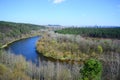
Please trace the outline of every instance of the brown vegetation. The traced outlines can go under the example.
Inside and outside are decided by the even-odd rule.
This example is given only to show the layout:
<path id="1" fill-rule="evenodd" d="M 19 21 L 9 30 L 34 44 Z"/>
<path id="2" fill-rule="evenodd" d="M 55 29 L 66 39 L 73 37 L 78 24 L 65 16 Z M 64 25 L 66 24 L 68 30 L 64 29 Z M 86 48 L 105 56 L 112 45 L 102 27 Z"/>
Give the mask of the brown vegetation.
<path id="1" fill-rule="evenodd" d="M 64 60 L 68 60 L 68 59 L 76 61 L 84 61 L 89 58 L 95 58 L 99 59 L 102 63 L 103 65 L 102 80 L 119 80 L 120 72 L 120 54 L 119 56 L 120 50 L 120 40 L 106 39 L 88 38 L 84 38 L 79 35 L 67 35 L 59 34 L 51 32 L 46 32 L 42 37 L 37 43 L 37 48 L 38 52 L 43 54 L 44 56 L 51 57 L 57 60 L 57 59 Z"/>
<path id="2" fill-rule="evenodd" d="M 95 58 L 99 56 L 103 53 L 105 53 L 109 51 L 116 52 L 120 53 L 120 42 L 119 40 L 101 39 L 92 39 L 90 38 L 86 39 L 78 35 L 64 35 L 51 32 L 49 33 L 47 33 L 41 37 L 43 38 L 41 39 L 37 42 L 37 50 L 38 52 L 43 54 L 44 56 L 51 57 L 56 59 L 65 60 L 71 60 L 78 61 L 83 60 L 83 61 L 88 58 L 91 57 L 95 57 Z"/>
<path id="3" fill-rule="evenodd" d="M 36 64 L 35 64 L 30 61 L 26 61 L 24 57 L 20 55 L 17 56 L 13 54 L 6 52 L 2 51 L 2 54 L 0 56 L 0 80 L 76 80 L 80 79 L 80 75 L 79 71 L 81 67 L 80 65 L 76 64 L 72 65 L 72 63 L 66 64 L 65 62 L 64 64 L 57 62 L 54 63 L 49 61 L 48 62 L 44 61 L 41 63 L 40 64 L 39 62 L 40 66 L 36 66 Z"/>

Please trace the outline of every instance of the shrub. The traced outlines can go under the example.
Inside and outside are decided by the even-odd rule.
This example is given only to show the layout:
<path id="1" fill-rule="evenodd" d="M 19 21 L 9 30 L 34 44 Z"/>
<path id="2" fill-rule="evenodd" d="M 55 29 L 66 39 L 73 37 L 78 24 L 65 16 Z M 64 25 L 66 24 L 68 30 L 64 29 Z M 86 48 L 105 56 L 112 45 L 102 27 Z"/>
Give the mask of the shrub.
<path id="1" fill-rule="evenodd" d="M 93 59 L 90 59 L 86 60 L 82 69 L 81 68 L 82 80 L 101 80 L 101 76 L 102 66 L 101 62 L 97 61 L 99 60 Z"/>

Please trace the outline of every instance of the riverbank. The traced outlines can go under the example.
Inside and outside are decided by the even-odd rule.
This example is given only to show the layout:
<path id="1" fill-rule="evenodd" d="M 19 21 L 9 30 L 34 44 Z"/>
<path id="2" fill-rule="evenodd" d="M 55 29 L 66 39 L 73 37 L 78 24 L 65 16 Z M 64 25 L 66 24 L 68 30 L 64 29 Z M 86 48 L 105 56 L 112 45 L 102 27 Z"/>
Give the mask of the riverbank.
<path id="1" fill-rule="evenodd" d="M 65 59 L 66 58 L 62 59 L 64 58 L 60 59 L 50 56 L 44 55 L 45 54 L 37 51 L 39 50 L 36 50 L 38 54 L 38 55 L 42 56 L 41 55 L 43 56 L 48 60 L 52 62 L 57 62 L 64 63 L 64 62 L 68 64 L 70 63 L 71 64 L 77 64 L 75 63 L 79 64 L 83 64 L 84 61 L 80 60 L 77 60 Z"/>
<path id="2" fill-rule="evenodd" d="M 96 57 L 99 55 L 95 53 L 98 53 L 96 52 L 100 53 L 97 48 L 95 52 L 95 50 L 91 50 L 90 52 L 89 47 L 87 49 L 87 44 L 85 41 L 83 44 L 84 38 L 80 37 L 82 36 L 77 36 L 78 41 L 80 38 L 80 41 L 79 42 L 75 41 L 76 39 L 75 40 L 76 36 L 74 35 L 65 35 L 53 33 L 46 33 L 37 43 L 36 48 L 38 52 L 39 53 L 44 55 L 45 57 L 50 58 L 61 61 L 70 62 L 82 62 L 86 60 L 87 59 L 92 56 L 92 57 Z M 78 45 L 81 43 L 82 43 L 82 45 Z M 96 47 L 99 45 L 94 46 Z"/>
<path id="3" fill-rule="evenodd" d="M 32 24 L 22 23 L 10 22 L 4 21 L 0 21 L 0 48 L 4 48 L 5 47 L 9 44 L 13 42 L 22 38 L 25 38 L 30 36 L 34 36 L 34 34 L 37 35 L 35 34 L 39 35 L 42 30 L 46 29 L 46 27 L 44 26 Z"/>
<path id="4" fill-rule="evenodd" d="M 65 61 L 85 61 L 87 59 L 92 57 L 93 58 L 100 58 L 100 56 L 110 51 L 112 52 L 119 53 L 120 53 L 120 44 L 119 46 L 120 41 L 119 40 L 105 39 L 94 39 L 93 41 L 93 38 L 86 38 L 82 37 L 79 35 L 68 35 L 60 34 L 52 32 L 48 32 L 48 34 L 46 31 L 46 34 L 42 36 L 42 38 L 38 41 L 36 45 L 36 50 L 37 48 L 38 53 L 42 54 L 47 57 L 50 58 L 50 57 L 56 60 Z"/>
<path id="5" fill-rule="evenodd" d="M 5 44 L 0 47 L 2 49 L 6 47 L 12 43 L 13 43 L 20 40 L 32 37 L 36 36 L 40 36 L 39 32 L 38 34 L 33 34 L 29 35 L 29 34 L 26 36 L 22 36 L 21 38 L 17 38 Z"/>
<path id="6" fill-rule="evenodd" d="M 12 41 L 3 45 L 2 45 L 1 49 L 2 49 L 15 42 L 20 40 L 25 39 L 36 36 L 41 36 L 39 35 L 33 35 L 35 36 L 31 36 L 18 39 Z"/>

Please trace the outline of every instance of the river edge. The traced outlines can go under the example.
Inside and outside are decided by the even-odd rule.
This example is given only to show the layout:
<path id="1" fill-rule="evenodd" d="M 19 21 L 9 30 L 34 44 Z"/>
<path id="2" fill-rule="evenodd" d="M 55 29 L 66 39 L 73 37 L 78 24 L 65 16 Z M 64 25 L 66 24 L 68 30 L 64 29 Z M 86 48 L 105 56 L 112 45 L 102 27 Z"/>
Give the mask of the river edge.
<path id="1" fill-rule="evenodd" d="M 51 56 L 43 55 L 45 54 L 40 52 L 37 50 L 37 46 L 36 49 L 36 53 L 37 51 L 38 55 L 42 55 L 43 56 L 49 60 L 53 62 L 58 62 L 56 61 L 60 62 L 65 63 L 63 62 L 75 64 L 75 63 L 84 64 L 82 63 L 86 60 L 81 60 L 83 59 L 79 60 L 67 59 L 55 58 Z"/>
<path id="2" fill-rule="evenodd" d="M 29 38 L 37 36 L 42 36 L 40 35 L 31 35 L 33 36 L 28 36 L 17 39 L 13 40 L 8 43 L 5 44 L 0 47 L 0 49 L 4 49 L 5 48 L 11 44 L 17 41 Z"/>

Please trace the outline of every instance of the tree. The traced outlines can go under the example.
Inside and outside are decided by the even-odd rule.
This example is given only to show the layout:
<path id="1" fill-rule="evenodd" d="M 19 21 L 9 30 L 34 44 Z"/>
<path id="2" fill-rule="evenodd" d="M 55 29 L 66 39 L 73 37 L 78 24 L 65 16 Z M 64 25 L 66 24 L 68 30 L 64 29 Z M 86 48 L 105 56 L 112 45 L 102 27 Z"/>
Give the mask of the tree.
<path id="1" fill-rule="evenodd" d="M 102 46 L 98 45 L 97 49 L 98 53 L 103 53 L 103 49 Z"/>
<path id="2" fill-rule="evenodd" d="M 102 66 L 101 62 L 95 59 L 90 59 L 86 60 L 83 67 L 80 72 L 81 72 L 82 76 L 82 80 L 101 80 L 101 78 Z"/>

